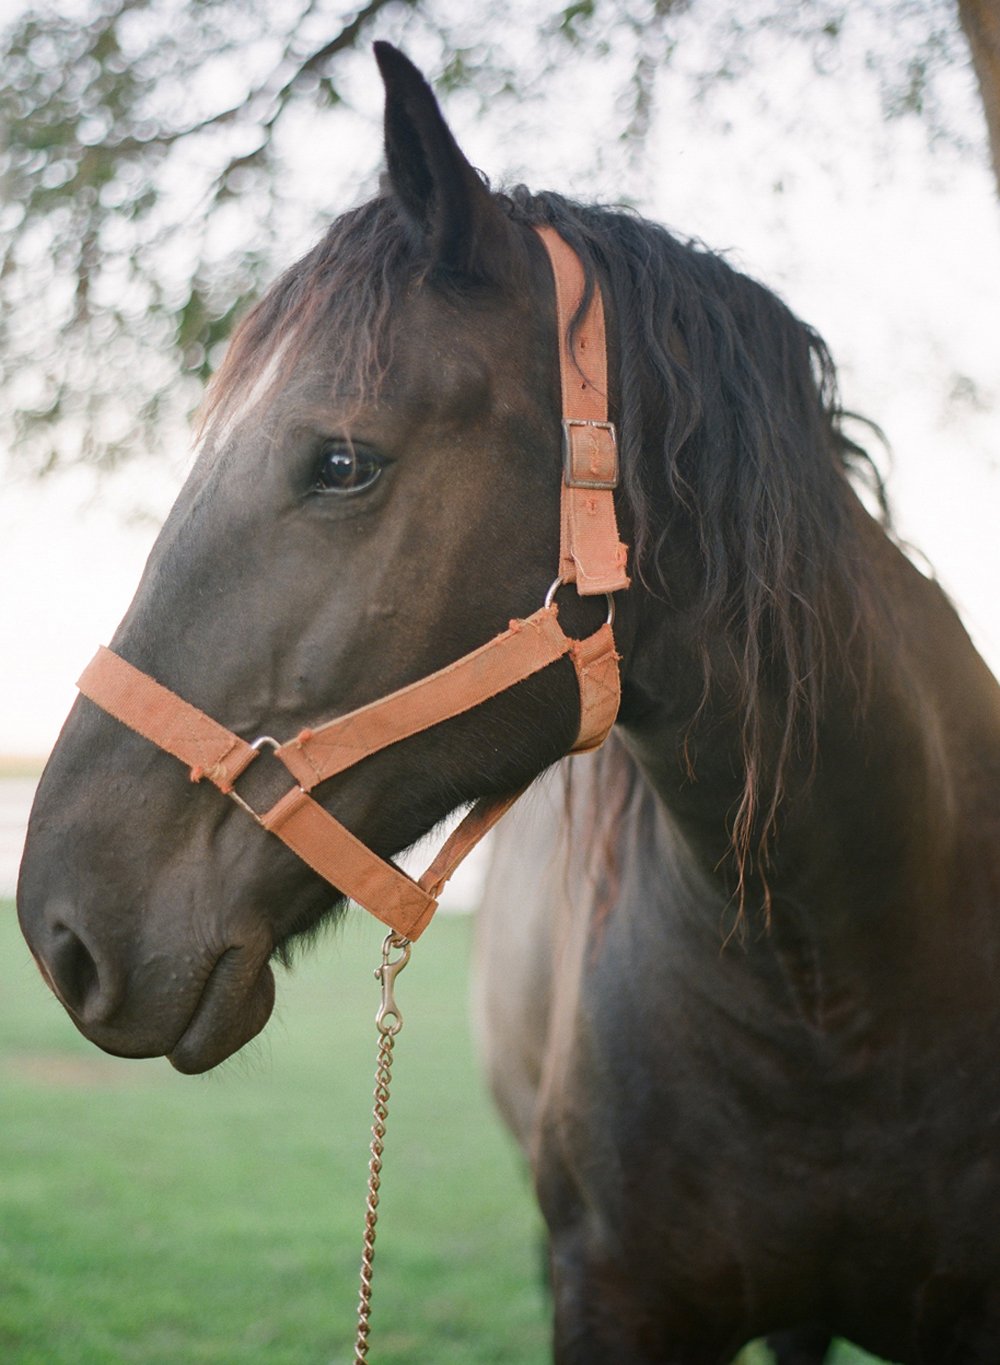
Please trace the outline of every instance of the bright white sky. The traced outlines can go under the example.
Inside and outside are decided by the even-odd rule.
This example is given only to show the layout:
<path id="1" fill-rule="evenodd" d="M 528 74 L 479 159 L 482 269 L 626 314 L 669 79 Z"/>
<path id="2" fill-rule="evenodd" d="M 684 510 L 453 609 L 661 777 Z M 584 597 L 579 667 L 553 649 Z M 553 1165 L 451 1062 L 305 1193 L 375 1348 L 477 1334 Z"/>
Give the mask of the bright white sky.
<path id="1" fill-rule="evenodd" d="M 644 212 L 731 255 L 734 262 L 777 290 L 797 313 L 822 331 L 840 364 L 844 401 L 884 427 L 895 451 L 890 486 L 901 533 L 928 556 L 995 671 L 1000 672 L 1000 443 L 996 436 L 1000 389 L 1000 213 L 984 163 L 941 148 L 932 154 L 920 125 L 905 122 L 885 131 L 871 90 L 812 81 L 799 59 L 785 52 L 767 75 L 769 97 L 784 117 L 761 117 L 754 89 L 735 84 L 720 97 L 711 126 L 679 84 L 666 90 L 644 168 L 625 184 Z M 137 468 L 96 490 L 82 474 L 29 487 L 7 481 L 0 518 L 0 754 L 41 755 L 50 747 L 74 695 L 73 682 L 98 643 L 106 642 L 130 598 L 155 532 L 155 519 L 136 526 L 126 518 L 137 506 L 161 517 L 178 485 L 176 472 Z M 608 114 L 597 99 L 581 108 L 569 74 L 549 92 L 549 109 L 573 112 L 545 125 L 545 133 L 513 146 L 461 101 L 448 109 L 470 158 L 497 181 L 517 177 L 587 198 L 616 199 L 623 187 L 601 163 Z M 311 192 L 327 181 L 337 145 L 320 135 L 302 141 L 301 164 Z M 371 91 L 359 100 L 376 122 L 379 90 L 370 72 Z M 732 122 L 728 136 L 718 126 L 722 115 Z"/>

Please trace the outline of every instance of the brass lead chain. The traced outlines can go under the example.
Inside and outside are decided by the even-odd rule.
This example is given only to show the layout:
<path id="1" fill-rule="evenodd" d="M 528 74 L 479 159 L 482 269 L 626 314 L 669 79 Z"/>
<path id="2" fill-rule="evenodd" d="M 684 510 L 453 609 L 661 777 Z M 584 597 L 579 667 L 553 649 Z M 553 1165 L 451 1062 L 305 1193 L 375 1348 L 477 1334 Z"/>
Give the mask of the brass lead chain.
<path id="1" fill-rule="evenodd" d="M 368 1358 L 375 1244 L 382 1162 L 390 1093 L 393 1052 L 396 1036 L 402 1028 L 402 1015 L 393 996 L 395 979 L 408 963 L 412 946 L 408 940 L 391 932 L 382 943 L 382 964 L 374 971 L 381 984 L 381 1002 L 376 1018 L 376 1027 L 379 1033 L 366 1210 L 361 1265 L 354 1365 L 364 1365 Z M 391 955 L 396 950 L 400 955 L 393 959 Z"/>

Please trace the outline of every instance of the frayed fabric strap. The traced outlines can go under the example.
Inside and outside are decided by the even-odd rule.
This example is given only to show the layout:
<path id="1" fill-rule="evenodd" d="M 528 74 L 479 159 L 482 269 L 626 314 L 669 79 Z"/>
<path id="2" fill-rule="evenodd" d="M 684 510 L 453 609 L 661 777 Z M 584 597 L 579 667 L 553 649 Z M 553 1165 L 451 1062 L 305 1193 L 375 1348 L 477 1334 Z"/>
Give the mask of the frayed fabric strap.
<path id="1" fill-rule="evenodd" d="M 261 825 L 280 839 L 319 875 L 400 935 L 413 941 L 422 933 L 437 907 L 437 899 L 393 864 L 382 859 L 300 788 L 294 788 L 258 820 Z"/>
<path id="2" fill-rule="evenodd" d="M 512 621 L 508 630 L 453 663 L 387 696 L 323 725 L 306 730 L 277 750 L 277 755 L 306 791 L 371 754 L 473 707 L 507 689 L 571 651 L 574 643 L 561 631 L 554 608 L 543 608 L 527 619 Z"/>
<path id="3" fill-rule="evenodd" d="M 581 596 L 609 593 L 628 588 L 627 547 L 620 542 L 613 493 L 618 483 L 617 431 L 609 421 L 606 331 L 602 295 L 595 282 L 588 304 L 574 329 L 572 325 L 585 294 L 585 276 L 579 257 L 552 227 L 538 227 L 537 231 L 548 253 L 555 284 L 562 401 L 564 473 L 561 500 L 560 577 L 564 583 L 574 583 Z"/>
<path id="4" fill-rule="evenodd" d="M 615 721 L 620 705 L 620 675 L 618 665 L 619 660 L 610 624 L 605 624 L 594 635 L 573 643 L 571 655 L 577 675 L 580 699 L 580 716 L 578 736 L 572 751 L 579 754 L 592 752 L 602 745 Z"/>
<path id="5" fill-rule="evenodd" d="M 228 795 L 236 780 L 258 754 L 254 747 L 102 645 L 76 684 L 79 690 L 124 724 L 186 764 L 194 781 L 206 778 Z"/>

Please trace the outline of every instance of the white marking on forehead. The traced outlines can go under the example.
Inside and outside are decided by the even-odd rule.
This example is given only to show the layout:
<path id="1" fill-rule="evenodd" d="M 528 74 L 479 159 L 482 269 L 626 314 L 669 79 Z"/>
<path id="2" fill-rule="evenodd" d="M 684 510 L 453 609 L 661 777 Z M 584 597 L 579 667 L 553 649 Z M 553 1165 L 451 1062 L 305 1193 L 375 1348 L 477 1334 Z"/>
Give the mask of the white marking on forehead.
<path id="1" fill-rule="evenodd" d="M 250 384 L 245 387 L 240 399 L 231 405 L 227 404 L 225 420 L 219 424 L 210 421 L 206 436 L 210 434 L 213 446 L 218 449 L 223 448 L 233 432 L 250 414 L 265 396 L 276 377 L 284 355 L 290 343 L 291 337 L 286 335 L 273 349 L 266 363 Z M 199 449 L 205 444 L 203 439 L 199 444 Z"/>

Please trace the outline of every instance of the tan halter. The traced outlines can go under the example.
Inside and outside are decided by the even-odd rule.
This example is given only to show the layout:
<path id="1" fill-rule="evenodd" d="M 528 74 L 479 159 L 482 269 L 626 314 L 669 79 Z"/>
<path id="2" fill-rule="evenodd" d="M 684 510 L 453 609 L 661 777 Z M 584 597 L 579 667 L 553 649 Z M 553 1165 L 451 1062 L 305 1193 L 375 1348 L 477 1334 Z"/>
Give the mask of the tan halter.
<path id="1" fill-rule="evenodd" d="M 547 250 L 555 277 L 563 412 L 564 451 L 559 573 L 542 608 L 450 665 L 361 708 L 300 733 L 283 744 L 265 736 L 251 744 L 102 646 L 77 683 L 81 692 L 115 718 L 188 765 L 192 781 L 209 780 L 338 889 L 406 939 L 416 939 L 431 919 L 442 889 L 461 861 L 522 793 L 476 802 L 417 882 L 370 850 L 308 794 L 314 787 L 375 752 L 470 709 L 566 655 L 574 662 L 580 694 L 580 728 L 572 752 L 585 752 L 600 746 L 614 722 L 620 701 L 620 682 L 610 618 L 593 635 L 578 641 L 563 634 L 553 598 L 559 584 L 572 583 L 581 595 L 609 594 L 627 587 L 626 547 L 619 542 L 613 497 L 618 478 L 615 432 L 608 420 L 606 342 L 602 299 L 597 285 L 570 343 L 570 323 L 583 299 L 584 273 L 577 255 L 551 227 L 536 229 Z M 299 783 L 266 812 L 258 813 L 235 791 L 234 783 L 266 744 Z"/>

